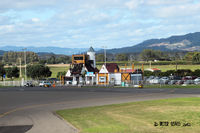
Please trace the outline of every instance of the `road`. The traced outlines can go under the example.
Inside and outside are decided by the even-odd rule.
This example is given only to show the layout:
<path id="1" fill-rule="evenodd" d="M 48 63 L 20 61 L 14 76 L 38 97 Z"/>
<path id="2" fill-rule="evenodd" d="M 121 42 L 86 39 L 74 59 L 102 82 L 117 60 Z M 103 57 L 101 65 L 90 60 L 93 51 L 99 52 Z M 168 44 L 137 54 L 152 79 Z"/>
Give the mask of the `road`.
<path id="1" fill-rule="evenodd" d="M 128 102 L 149 100 L 156 99 L 172 98 L 179 97 L 200 97 L 200 89 L 147 89 L 125 88 L 91 88 L 93 87 L 85 88 L 75 88 L 77 87 L 69 88 L 65 87 L 47 88 L 38 88 L 40 87 L 26 88 L 15 87 L 13 88 L 0 88 L 0 133 L 57 133 L 72 133 L 79 132 L 75 128 L 55 114 L 55 110 L 83 107 L 92 106 L 96 106 L 109 104 L 122 103 Z"/>

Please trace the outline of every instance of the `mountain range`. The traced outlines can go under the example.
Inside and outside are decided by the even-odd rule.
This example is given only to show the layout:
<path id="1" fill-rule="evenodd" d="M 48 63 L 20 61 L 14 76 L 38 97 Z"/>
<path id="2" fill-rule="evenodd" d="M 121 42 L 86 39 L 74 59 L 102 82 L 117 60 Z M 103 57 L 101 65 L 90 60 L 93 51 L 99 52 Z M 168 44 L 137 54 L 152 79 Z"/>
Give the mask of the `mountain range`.
<path id="1" fill-rule="evenodd" d="M 168 37 L 170 38 L 153 39 L 147 40 L 143 42 L 133 46 L 128 47 L 124 47 L 115 49 L 108 49 L 107 52 L 110 53 L 135 53 L 143 51 L 145 49 L 151 49 L 165 51 L 175 51 L 173 52 L 180 51 L 200 51 L 200 32 L 194 32 L 196 33 L 191 33 L 184 35 L 174 36 Z"/>
<path id="2" fill-rule="evenodd" d="M 24 48 L 26 48 L 26 51 L 31 51 L 37 53 L 51 53 L 58 54 L 69 55 L 82 53 L 87 51 L 90 48 L 69 48 L 53 47 L 27 47 L 11 46 L 3 46 L 1 47 L 0 48 L 0 54 L 4 52 L 2 51 L 23 51 Z M 95 50 L 97 51 L 101 49 L 97 48 Z"/>
<path id="3" fill-rule="evenodd" d="M 168 37 L 170 38 L 152 39 L 144 41 L 143 42 L 129 47 L 125 47 L 112 49 L 107 49 L 106 51 L 109 53 L 114 53 L 112 54 L 121 53 L 137 53 L 142 51 L 145 49 L 151 49 L 165 51 L 170 51 L 174 52 L 179 51 L 200 51 L 200 32 L 194 32 L 196 33 L 191 33 L 184 35 L 174 36 Z M 31 51 L 37 53 L 44 54 L 48 53 L 53 54 L 60 54 L 67 55 L 78 54 L 86 52 L 89 49 L 87 48 L 70 48 L 52 47 L 26 47 L 26 51 Z M 0 48 L 0 55 L 1 55 L 6 51 L 23 51 L 23 50 L 25 47 L 11 46 L 3 46 L 1 47 Z M 103 50 L 99 48 L 95 48 L 95 52 L 96 50 L 98 54 L 103 52 Z"/>

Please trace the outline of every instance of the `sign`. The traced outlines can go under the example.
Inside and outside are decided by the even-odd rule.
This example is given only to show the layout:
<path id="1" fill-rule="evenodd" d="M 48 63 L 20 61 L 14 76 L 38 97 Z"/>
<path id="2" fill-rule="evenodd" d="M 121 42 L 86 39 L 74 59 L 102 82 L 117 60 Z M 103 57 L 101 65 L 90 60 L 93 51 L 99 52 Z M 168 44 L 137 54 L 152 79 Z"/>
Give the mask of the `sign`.
<path id="1" fill-rule="evenodd" d="M 3 76 L 4 80 L 6 77 L 5 73 Z"/>
<path id="2" fill-rule="evenodd" d="M 89 76 L 95 76 L 94 73 L 95 72 L 87 72 L 86 75 Z"/>
<path id="3" fill-rule="evenodd" d="M 99 77 L 99 82 L 106 82 L 106 77 Z"/>

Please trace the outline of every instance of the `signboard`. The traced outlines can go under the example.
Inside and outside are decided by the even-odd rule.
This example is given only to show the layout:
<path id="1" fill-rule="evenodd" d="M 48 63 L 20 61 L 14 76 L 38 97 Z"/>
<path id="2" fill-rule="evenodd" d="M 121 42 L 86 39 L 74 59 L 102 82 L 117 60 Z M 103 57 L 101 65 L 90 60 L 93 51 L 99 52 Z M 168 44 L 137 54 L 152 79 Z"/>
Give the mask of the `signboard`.
<path id="1" fill-rule="evenodd" d="M 99 77 L 99 82 L 106 82 L 106 77 Z"/>
<path id="2" fill-rule="evenodd" d="M 131 82 L 132 80 L 133 84 L 137 84 L 138 85 L 142 80 L 142 74 L 131 74 Z"/>
<path id="3" fill-rule="evenodd" d="M 94 73 L 95 72 L 88 72 L 87 71 L 86 76 L 95 76 Z"/>

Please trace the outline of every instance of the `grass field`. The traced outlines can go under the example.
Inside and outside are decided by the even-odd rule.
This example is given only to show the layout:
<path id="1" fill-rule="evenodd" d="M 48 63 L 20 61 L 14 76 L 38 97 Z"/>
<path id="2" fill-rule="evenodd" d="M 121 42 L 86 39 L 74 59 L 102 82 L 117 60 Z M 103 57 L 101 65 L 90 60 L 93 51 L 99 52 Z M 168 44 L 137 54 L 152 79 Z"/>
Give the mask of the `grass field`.
<path id="1" fill-rule="evenodd" d="M 92 107 L 73 109 L 57 111 L 57 113 L 81 131 L 81 133 L 200 133 L 200 98 L 175 98 L 173 99 L 158 100 L 137 102 L 121 104 L 111 105 Z M 164 121 L 166 123 L 160 123 Z"/>
<path id="2" fill-rule="evenodd" d="M 163 72 L 167 71 L 168 70 L 176 70 L 176 65 L 152 65 L 151 68 L 157 68 L 161 70 Z M 177 65 L 177 69 L 191 69 L 193 71 L 197 69 L 200 69 L 200 65 Z M 149 68 L 151 67 L 148 65 L 144 65 L 144 69 Z M 137 66 L 136 64 L 135 68 L 140 68 L 141 70 L 142 66 Z M 119 67 L 124 68 L 125 66 L 121 66 Z M 131 66 L 127 66 L 127 67 L 131 68 Z"/>
<path id="3" fill-rule="evenodd" d="M 50 78 L 57 78 L 57 74 L 58 72 L 62 72 L 66 71 L 67 72 L 69 68 L 69 66 L 64 66 L 66 67 L 50 67 L 50 72 L 51 70 L 52 74 Z"/>

